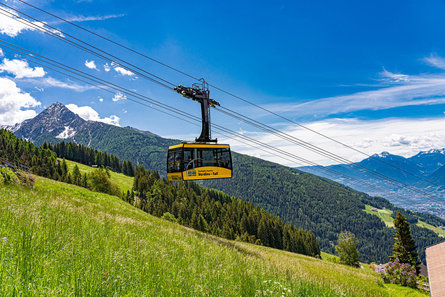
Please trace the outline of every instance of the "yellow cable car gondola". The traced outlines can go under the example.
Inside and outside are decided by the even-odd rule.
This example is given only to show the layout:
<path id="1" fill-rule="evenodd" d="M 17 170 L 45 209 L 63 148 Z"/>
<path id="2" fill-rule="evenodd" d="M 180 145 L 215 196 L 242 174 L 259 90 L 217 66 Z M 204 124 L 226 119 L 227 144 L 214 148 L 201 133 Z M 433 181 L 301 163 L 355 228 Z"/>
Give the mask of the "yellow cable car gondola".
<path id="1" fill-rule="evenodd" d="M 185 143 L 169 147 L 167 165 L 167 170 L 168 180 L 173 181 L 181 181 L 207 179 L 228 178 L 232 178 L 232 163 L 230 149 L 229 145 L 225 144 L 214 144 L 192 143 Z"/>
<path id="2" fill-rule="evenodd" d="M 217 144 L 217 140 L 210 137 L 210 107 L 219 106 L 218 102 L 209 98 L 209 91 L 204 80 L 202 80 L 202 87 L 195 84 L 190 88 L 182 86 L 175 87 L 176 91 L 186 97 L 192 99 L 201 103 L 202 121 L 202 128 L 201 135 L 192 143 L 183 143 L 169 147 L 167 158 L 167 176 L 169 181 L 180 181 L 210 179 L 232 178 L 232 163 L 230 147 L 228 144 Z"/>

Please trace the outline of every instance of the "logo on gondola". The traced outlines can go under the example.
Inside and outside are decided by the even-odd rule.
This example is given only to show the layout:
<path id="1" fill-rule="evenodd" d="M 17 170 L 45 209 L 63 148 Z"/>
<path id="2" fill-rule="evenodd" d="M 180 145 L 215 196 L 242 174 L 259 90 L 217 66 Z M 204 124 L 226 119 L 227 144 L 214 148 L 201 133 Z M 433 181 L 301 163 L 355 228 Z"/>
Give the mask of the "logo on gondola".
<path id="1" fill-rule="evenodd" d="M 189 170 L 188 172 L 187 170 L 187 175 L 190 176 L 196 176 L 197 175 L 196 170 Z"/>

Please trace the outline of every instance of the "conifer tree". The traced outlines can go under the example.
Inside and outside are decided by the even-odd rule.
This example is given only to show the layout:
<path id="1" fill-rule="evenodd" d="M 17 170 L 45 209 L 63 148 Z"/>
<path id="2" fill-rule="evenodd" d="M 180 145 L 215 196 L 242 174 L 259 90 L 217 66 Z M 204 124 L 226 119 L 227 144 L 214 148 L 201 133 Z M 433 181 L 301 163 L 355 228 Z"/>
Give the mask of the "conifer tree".
<path id="1" fill-rule="evenodd" d="M 409 223 L 405 219 L 404 215 L 399 212 L 394 220 L 394 226 L 396 229 L 394 232 L 394 238 L 395 242 L 393 248 L 393 255 L 390 257 L 393 262 L 396 258 L 402 263 L 406 263 L 411 265 L 416 268 L 417 273 L 421 272 L 420 271 L 420 264 L 418 258 L 418 254 L 416 251 L 416 245 L 410 231 L 410 227 Z"/>
<path id="2" fill-rule="evenodd" d="M 77 185 L 81 185 L 81 173 L 77 165 L 78 164 L 76 164 L 73 169 L 72 177 L 73 183 Z"/>
<path id="3" fill-rule="evenodd" d="M 128 175 L 128 170 L 129 172 L 128 168 L 128 164 L 126 160 L 124 160 L 122 164 L 122 172 L 123 174 Z"/>
<path id="4" fill-rule="evenodd" d="M 65 181 L 64 182 L 71 184 L 73 183 L 72 177 L 70 172 L 68 172 L 65 178 Z"/>
<path id="5" fill-rule="evenodd" d="M 67 172 L 68 174 L 68 169 L 67 164 L 65 160 L 65 157 L 62 162 L 61 168 L 62 172 L 62 179 L 65 180 L 66 178 Z"/>
<path id="6" fill-rule="evenodd" d="M 88 188 L 88 180 L 87 175 L 85 172 L 82 176 L 81 182 L 81 186 L 87 188 Z"/>

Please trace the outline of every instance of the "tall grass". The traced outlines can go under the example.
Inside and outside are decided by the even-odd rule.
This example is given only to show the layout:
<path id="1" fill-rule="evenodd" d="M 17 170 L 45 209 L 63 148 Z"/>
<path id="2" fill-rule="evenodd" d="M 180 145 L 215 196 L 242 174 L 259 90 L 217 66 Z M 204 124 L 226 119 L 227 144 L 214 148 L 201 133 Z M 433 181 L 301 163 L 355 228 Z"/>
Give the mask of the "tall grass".
<path id="1" fill-rule="evenodd" d="M 146 214 L 115 197 L 89 191 L 82 188 L 38 177 L 34 190 L 10 186 L 0 186 L 0 296 L 203 296 L 390 296 L 373 272 L 357 270 L 325 261 L 262 247 L 219 239 Z"/>

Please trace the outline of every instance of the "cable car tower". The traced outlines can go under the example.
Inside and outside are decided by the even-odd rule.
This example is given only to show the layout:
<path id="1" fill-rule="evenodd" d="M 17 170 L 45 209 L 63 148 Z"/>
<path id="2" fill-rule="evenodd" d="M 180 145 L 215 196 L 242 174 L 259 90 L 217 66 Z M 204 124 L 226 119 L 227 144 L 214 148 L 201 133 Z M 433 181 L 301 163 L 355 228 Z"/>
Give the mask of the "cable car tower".
<path id="1" fill-rule="evenodd" d="M 219 102 L 210 98 L 208 86 L 204 79 L 200 79 L 201 83 L 194 83 L 191 88 L 180 85 L 173 89 L 185 97 L 200 103 L 202 119 L 202 128 L 200 136 L 195 139 L 195 142 L 183 143 L 169 147 L 167 159 L 167 176 L 169 181 L 180 181 L 209 179 L 232 178 L 232 162 L 230 148 L 229 144 L 217 144 L 217 139 L 211 139 L 210 107 L 220 106 Z"/>

